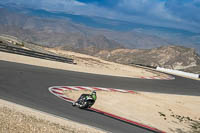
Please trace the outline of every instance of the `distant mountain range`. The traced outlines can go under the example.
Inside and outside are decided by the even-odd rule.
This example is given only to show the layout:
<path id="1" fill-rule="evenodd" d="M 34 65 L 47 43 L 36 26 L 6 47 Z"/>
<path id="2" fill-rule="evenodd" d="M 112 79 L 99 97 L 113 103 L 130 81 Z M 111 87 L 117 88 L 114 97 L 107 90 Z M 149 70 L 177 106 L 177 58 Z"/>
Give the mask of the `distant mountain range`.
<path id="1" fill-rule="evenodd" d="M 22 7 L 15 5 L 0 5 L 0 34 L 6 34 L 14 36 L 26 41 L 32 42 L 51 47 L 62 47 L 63 49 L 67 49 L 82 52 L 80 51 L 84 50 L 90 54 L 93 54 L 102 50 L 113 50 L 119 48 L 137 48 L 146 49 L 153 48 L 165 45 L 170 45 L 175 44 L 193 48 L 200 53 L 200 33 L 193 33 L 188 31 L 176 29 L 161 27 L 152 26 L 141 24 L 127 22 L 97 17 L 93 17 L 77 15 L 69 14 L 61 12 L 50 12 L 45 10 L 41 10 Z"/>

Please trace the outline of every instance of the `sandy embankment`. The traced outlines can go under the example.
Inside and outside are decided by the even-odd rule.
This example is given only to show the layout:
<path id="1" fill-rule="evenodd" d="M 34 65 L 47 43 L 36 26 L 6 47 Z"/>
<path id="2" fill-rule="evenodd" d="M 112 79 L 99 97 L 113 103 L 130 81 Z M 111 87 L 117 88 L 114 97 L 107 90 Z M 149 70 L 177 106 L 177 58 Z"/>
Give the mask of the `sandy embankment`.
<path id="1" fill-rule="evenodd" d="M 72 121 L 55 116 L 26 107 L 9 102 L 0 99 L 0 132 L 3 133 L 17 133 L 21 132 L 34 133 L 67 133 L 95 133 L 105 133 L 105 131 L 86 125 L 82 124 L 76 123 Z"/>
<path id="2" fill-rule="evenodd" d="M 167 132 L 178 132 L 178 130 L 189 132 L 187 131 L 192 130 L 190 125 L 195 121 L 199 121 L 200 123 L 200 97 L 196 96 L 171 95 L 169 94 L 161 94 L 142 92 L 136 94 L 132 94 L 116 92 L 112 92 L 98 91 L 97 94 L 97 101 L 93 107 L 104 111 L 109 112 L 122 117 L 146 124 Z M 66 91 L 65 94 L 69 97 L 73 99 L 77 99 L 82 93 L 89 93 L 89 91 Z M 188 117 L 194 121 L 188 120 L 187 116 Z M 200 131 L 200 129 L 197 130 Z"/>

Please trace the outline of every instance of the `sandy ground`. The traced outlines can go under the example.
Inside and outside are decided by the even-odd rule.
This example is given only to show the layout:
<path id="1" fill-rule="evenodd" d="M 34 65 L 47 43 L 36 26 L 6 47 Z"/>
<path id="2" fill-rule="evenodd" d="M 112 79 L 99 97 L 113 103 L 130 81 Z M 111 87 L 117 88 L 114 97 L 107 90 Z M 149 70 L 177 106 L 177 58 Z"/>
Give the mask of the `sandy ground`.
<path id="1" fill-rule="evenodd" d="M 196 130 L 200 131 L 200 97 L 196 96 L 171 95 L 167 94 L 160 94 L 143 92 L 139 92 L 136 94 L 113 92 L 97 91 L 97 101 L 93 107 L 120 116 L 139 122 L 143 123 L 167 132 L 176 132 L 180 131 L 185 132 L 193 131 L 194 130 L 191 125 L 197 123 L 199 127 Z M 69 97 L 73 99 L 77 99 L 83 93 L 91 93 L 88 91 L 66 91 L 65 94 Z"/>
<path id="2" fill-rule="evenodd" d="M 54 133 L 81 133 L 105 133 L 105 132 L 99 129 L 82 124 L 76 123 L 72 121 L 60 118 L 43 112 L 37 111 L 33 109 L 19 105 L 9 102 L 0 99 L 0 132 L 3 133 Z"/>

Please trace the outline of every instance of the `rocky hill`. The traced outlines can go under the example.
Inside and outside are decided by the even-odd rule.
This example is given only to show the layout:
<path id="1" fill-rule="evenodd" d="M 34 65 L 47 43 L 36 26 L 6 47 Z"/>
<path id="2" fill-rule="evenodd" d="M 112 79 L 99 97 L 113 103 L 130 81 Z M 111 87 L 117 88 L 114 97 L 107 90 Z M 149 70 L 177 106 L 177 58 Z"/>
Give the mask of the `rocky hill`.
<path id="1" fill-rule="evenodd" d="M 172 69 L 184 69 L 199 66 L 200 64 L 200 56 L 196 53 L 194 49 L 182 47 L 183 46 L 175 46 L 172 45 L 168 46 L 164 46 L 147 50 L 143 49 L 119 49 L 111 51 L 105 51 L 105 50 L 98 53 L 95 56 L 111 61 L 120 63 L 125 64 L 131 65 L 135 64 L 139 64 L 151 66 L 159 66 Z"/>

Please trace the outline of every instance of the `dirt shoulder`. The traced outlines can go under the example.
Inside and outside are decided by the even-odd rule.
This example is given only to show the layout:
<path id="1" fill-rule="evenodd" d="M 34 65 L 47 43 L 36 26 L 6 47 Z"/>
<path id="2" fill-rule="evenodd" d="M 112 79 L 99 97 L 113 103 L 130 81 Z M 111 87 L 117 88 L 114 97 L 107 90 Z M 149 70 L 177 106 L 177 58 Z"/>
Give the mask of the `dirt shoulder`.
<path id="1" fill-rule="evenodd" d="M 38 111 L 22 106 L 9 102 L 0 99 L 0 132 L 3 133 L 7 132 L 10 133 L 20 132 L 33 133 L 67 133 L 95 133 L 105 133 L 105 132 L 99 129 L 82 124 L 76 123 L 72 121 L 65 119 L 60 118 L 43 112 Z"/>
<path id="2" fill-rule="evenodd" d="M 187 132 L 200 131 L 200 97 L 196 96 L 187 96 L 179 95 L 163 94 L 140 92 L 136 94 L 132 94 L 116 92 L 112 92 L 98 91 L 97 94 L 97 101 L 93 107 L 97 109 L 103 110 L 103 111 L 112 113 L 116 115 L 120 116 L 139 122 L 143 123 L 167 132 L 179 132 L 177 131 Z M 66 91 L 65 94 L 69 97 L 73 99 L 77 99 L 82 93 L 90 93 L 83 91 Z M 196 124 L 196 126 L 192 126 Z"/>

